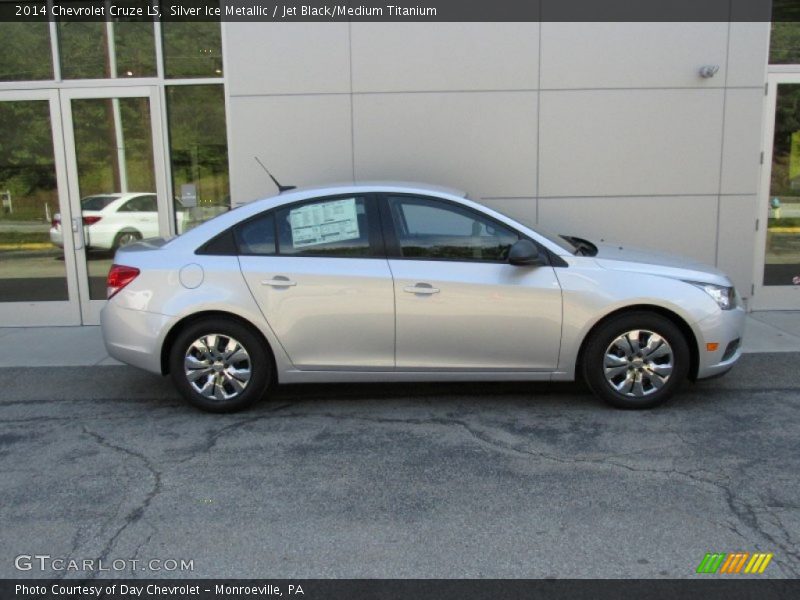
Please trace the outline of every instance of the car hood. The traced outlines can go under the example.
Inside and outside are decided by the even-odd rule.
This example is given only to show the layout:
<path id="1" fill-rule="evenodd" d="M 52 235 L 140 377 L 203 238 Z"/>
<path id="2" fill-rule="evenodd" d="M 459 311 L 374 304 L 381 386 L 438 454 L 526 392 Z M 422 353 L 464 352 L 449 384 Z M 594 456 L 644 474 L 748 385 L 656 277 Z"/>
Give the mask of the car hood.
<path id="1" fill-rule="evenodd" d="M 687 257 L 628 246 L 622 244 L 600 243 L 596 245 L 598 251 L 594 259 L 603 268 L 615 270 L 646 273 L 691 281 L 696 281 L 728 286 L 732 285 L 728 277 L 721 271 L 711 266 Z"/>

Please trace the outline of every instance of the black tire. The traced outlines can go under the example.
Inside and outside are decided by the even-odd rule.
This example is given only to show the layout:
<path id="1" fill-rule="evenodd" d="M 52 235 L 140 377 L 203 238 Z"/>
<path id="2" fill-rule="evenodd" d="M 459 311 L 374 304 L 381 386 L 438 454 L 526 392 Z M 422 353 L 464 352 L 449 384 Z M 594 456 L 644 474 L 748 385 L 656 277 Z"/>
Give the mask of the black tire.
<path id="1" fill-rule="evenodd" d="M 260 336 L 250 327 L 232 319 L 220 318 L 208 318 L 190 324 L 177 335 L 170 350 L 169 360 L 171 377 L 177 389 L 190 404 L 202 410 L 217 413 L 234 412 L 248 407 L 263 396 L 272 379 L 272 363 L 268 349 Z M 223 359 L 227 342 L 224 338 L 232 339 L 240 345 L 248 356 L 248 360 L 240 360 L 229 365 Z M 208 368 L 198 368 L 195 383 L 190 382 L 186 372 L 185 361 L 190 351 L 195 358 L 203 358 L 202 364 L 211 364 Z M 219 336 L 216 348 L 205 354 L 198 352 L 198 346 L 192 347 L 197 340 L 212 335 Z M 232 377 L 231 373 L 241 373 L 249 367 L 250 375 L 240 392 L 232 385 L 234 378 L 241 384 L 243 380 Z M 217 387 L 223 388 L 219 397 L 207 397 L 198 388 L 208 384 L 211 380 L 213 389 L 206 392 L 216 394 Z M 215 378 L 218 374 L 222 386 L 217 386 Z M 235 360 L 239 353 L 234 352 L 231 358 Z M 232 394 L 231 398 L 224 398 L 228 394 Z M 218 356 L 216 360 L 210 356 Z M 220 366 L 212 366 L 220 362 Z"/>
<path id="2" fill-rule="evenodd" d="M 113 250 L 117 250 L 121 247 L 142 239 L 142 235 L 137 231 L 123 231 L 118 233 L 115 237 L 113 244 Z"/>
<path id="3" fill-rule="evenodd" d="M 690 362 L 690 352 L 687 340 L 678 327 L 670 320 L 658 314 L 644 311 L 636 311 L 618 315 L 601 324 L 591 335 L 584 350 L 581 362 L 582 374 L 590 389 L 600 398 L 615 407 L 625 409 L 642 409 L 655 407 L 667 401 L 687 378 Z M 622 350 L 622 345 L 611 347 L 612 343 L 625 334 L 640 329 L 639 346 L 652 339 L 648 331 L 658 335 L 668 344 L 664 348 L 655 337 L 649 360 L 641 355 L 649 352 L 645 349 L 639 353 L 635 352 L 634 345 L 626 345 L 627 350 Z M 609 377 L 606 376 L 606 350 L 613 356 L 609 360 Z M 671 363 L 672 368 L 666 381 L 658 372 L 664 373 Z M 671 361 L 663 354 L 671 350 Z M 623 391 L 614 388 L 619 385 Z M 640 380 L 637 387 L 636 376 Z M 637 336 L 629 336 L 635 340 Z"/>

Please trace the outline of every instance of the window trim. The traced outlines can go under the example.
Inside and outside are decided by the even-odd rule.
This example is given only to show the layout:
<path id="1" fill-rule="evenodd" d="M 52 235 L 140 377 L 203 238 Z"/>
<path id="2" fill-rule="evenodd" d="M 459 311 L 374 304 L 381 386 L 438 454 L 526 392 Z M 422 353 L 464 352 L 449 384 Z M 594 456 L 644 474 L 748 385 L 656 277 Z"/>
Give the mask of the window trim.
<path id="1" fill-rule="evenodd" d="M 446 198 L 420 194 L 409 193 L 381 192 L 379 196 L 379 205 L 382 225 L 386 242 L 387 258 L 394 260 L 437 262 L 479 263 L 484 264 L 511 264 L 506 260 L 456 258 L 406 257 L 402 255 L 402 249 L 395 227 L 389 203 L 389 197 L 404 197 L 442 203 L 476 215 L 498 226 L 511 231 L 518 235 L 519 239 L 527 239 L 536 245 L 547 266 L 552 266 L 551 254 L 548 249 L 534 239 L 515 228 L 481 211 Z"/>

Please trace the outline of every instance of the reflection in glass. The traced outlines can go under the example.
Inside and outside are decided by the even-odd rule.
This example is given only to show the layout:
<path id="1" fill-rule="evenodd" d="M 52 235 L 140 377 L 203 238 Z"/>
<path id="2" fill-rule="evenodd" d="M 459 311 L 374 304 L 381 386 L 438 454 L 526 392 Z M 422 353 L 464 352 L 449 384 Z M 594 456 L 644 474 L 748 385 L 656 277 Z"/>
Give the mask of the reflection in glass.
<path id="1" fill-rule="evenodd" d="M 770 55 L 769 60 L 770 64 L 800 64 L 800 22 L 792 21 L 784 21 L 782 22 L 773 22 L 770 41 Z"/>
<path id="2" fill-rule="evenodd" d="M 59 219 L 59 206 L 49 105 L 49 101 L 18 101 L 14 102 L 0 102 L 0 302 L 19 301 L 64 301 L 68 299 L 66 276 Z"/>
<path id="3" fill-rule="evenodd" d="M 49 27 L 48 22 L 0 22 L 0 38 L 3 42 L 3 55 L 0 61 L 0 81 L 20 81 L 53 79 L 53 74 Z"/>
<path id="4" fill-rule="evenodd" d="M 768 222 L 764 276 L 764 285 L 800 285 L 800 84 L 779 84 L 777 92 L 777 100 L 770 189 L 770 213 Z"/>
<path id="5" fill-rule="evenodd" d="M 85 240 L 91 299 L 105 299 L 105 279 L 113 258 L 113 252 L 120 246 L 141 239 L 158 235 L 158 218 L 155 185 L 149 98 L 101 98 L 72 100 L 72 114 Z"/>
<path id="6" fill-rule="evenodd" d="M 89 79 L 106 78 L 153 77 L 157 75 L 156 66 L 153 22 L 143 17 L 136 20 L 112 21 L 108 25 L 104 22 L 59 21 L 58 30 L 62 75 L 63 79 Z M 141 2 L 131 0 L 127 2 L 115 2 L 116 6 L 132 5 L 141 6 Z M 79 7 L 92 5 L 85 2 L 70 2 L 69 4 Z"/>
<path id="7" fill-rule="evenodd" d="M 219 22 L 183 22 L 163 21 L 162 26 L 163 49 L 165 68 L 165 77 L 173 78 L 222 77 L 222 67 L 221 30 Z"/>
<path id="8" fill-rule="evenodd" d="M 166 87 L 173 192 L 175 199 L 177 232 L 181 233 L 229 209 L 230 205 L 225 105 L 223 85 L 209 85 Z"/>

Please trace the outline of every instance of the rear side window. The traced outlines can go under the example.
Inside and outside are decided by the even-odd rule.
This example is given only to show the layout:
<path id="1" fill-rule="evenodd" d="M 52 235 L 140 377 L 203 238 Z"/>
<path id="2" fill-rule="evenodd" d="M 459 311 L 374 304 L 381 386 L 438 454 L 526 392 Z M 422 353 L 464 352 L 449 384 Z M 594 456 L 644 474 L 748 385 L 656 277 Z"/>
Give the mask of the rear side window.
<path id="1" fill-rule="evenodd" d="M 243 255 L 273 255 L 276 253 L 275 232 L 275 222 L 273 212 L 269 212 L 247 221 L 237 226 L 234 231 L 239 253 Z"/>
<path id="2" fill-rule="evenodd" d="M 280 255 L 297 255 L 335 257 L 367 257 L 371 255 L 368 218 L 365 197 L 343 197 L 322 199 L 276 210 L 276 217 L 278 233 L 278 251 Z"/>
<path id="3" fill-rule="evenodd" d="M 428 198 L 403 196 L 390 196 L 388 200 L 391 214 L 403 258 L 506 262 L 510 248 L 520 237 L 515 231 L 477 212 L 446 202 Z"/>

